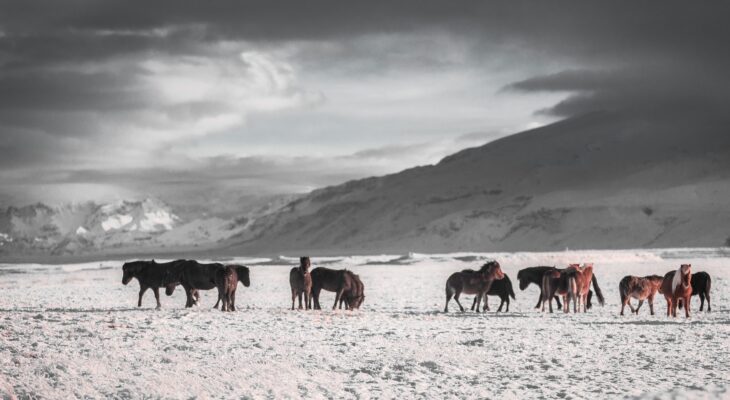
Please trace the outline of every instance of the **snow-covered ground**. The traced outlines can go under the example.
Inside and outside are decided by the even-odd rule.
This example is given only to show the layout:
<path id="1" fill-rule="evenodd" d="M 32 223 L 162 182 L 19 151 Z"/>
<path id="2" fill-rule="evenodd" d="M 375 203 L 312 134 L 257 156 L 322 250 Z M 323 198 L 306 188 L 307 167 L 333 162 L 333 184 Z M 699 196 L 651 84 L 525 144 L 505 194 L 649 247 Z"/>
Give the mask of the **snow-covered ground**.
<path id="1" fill-rule="evenodd" d="M 224 313 L 211 309 L 216 294 L 205 291 L 200 308 L 184 309 L 184 294 L 178 289 L 171 298 L 163 296 L 163 310 L 155 310 L 152 292 L 146 293 L 142 309 L 136 307 L 138 284 L 121 285 L 121 261 L 66 265 L 0 265 L 0 397 L 16 397 L 215 398 L 415 398 L 726 398 L 730 396 L 730 253 L 717 249 L 673 250 L 578 251 L 545 253 L 458 254 L 328 258 L 313 258 L 313 266 L 346 267 L 359 273 L 365 284 L 366 300 L 361 311 L 290 311 L 288 271 L 295 258 L 237 260 L 251 265 L 251 288 L 238 287 L 238 313 Z M 619 316 L 618 281 L 625 275 L 662 274 L 684 262 L 692 262 L 694 271 L 707 270 L 713 277 L 713 313 L 697 313 L 699 301 L 695 296 L 691 320 L 666 318 L 663 297 L 657 303 L 657 315 L 650 316 L 646 304 L 639 315 Z M 539 291 L 534 285 L 522 293 L 517 287 L 516 272 L 523 267 L 592 261 L 608 303 L 585 314 L 543 314 L 533 309 Z M 443 314 L 445 280 L 452 272 L 474 266 L 495 257 L 513 281 L 517 296 L 508 313 L 459 313 L 453 301 L 450 314 Z M 330 306 L 335 296 L 324 292 L 322 306 Z M 495 310 L 499 299 L 492 297 L 489 304 Z"/>

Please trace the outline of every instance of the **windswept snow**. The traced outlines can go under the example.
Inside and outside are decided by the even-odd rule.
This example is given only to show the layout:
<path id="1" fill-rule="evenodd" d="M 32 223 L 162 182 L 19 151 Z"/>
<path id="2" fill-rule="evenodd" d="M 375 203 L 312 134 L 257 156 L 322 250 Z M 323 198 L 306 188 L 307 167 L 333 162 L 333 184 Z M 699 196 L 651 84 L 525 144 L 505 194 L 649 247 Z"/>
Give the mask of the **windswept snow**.
<path id="1" fill-rule="evenodd" d="M 353 269 L 366 284 L 364 309 L 356 312 L 330 310 L 333 293 L 322 293 L 323 312 L 292 311 L 287 272 L 298 260 L 292 254 L 271 259 L 238 257 L 228 261 L 251 265 L 251 288 L 238 287 L 237 313 L 224 313 L 210 308 L 216 299 L 213 290 L 202 294 L 202 306 L 184 310 L 184 297 L 179 287 L 171 298 L 162 295 L 163 310 L 155 311 L 153 293 L 147 292 L 141 310 L 136 307 L 138 283 L 121 284 L 121 261 L 64 265 L 0 264 L 0 396 L 59 398 L 69 397 L 280 398 L 648 398 L 728 398 L 730 385 L 730 256 L 725 249 L 671 249 L 665 250 L 588 251 L 544 253 L 490 253 L 420 254 L 313 258 L 313 265 Z M 625 275 L 662 274 L 686 262 L 713 275 L 713 313 L 698 313 L 699 299 L 693 298 L 691 319 L 665 317 L 665 301 L 658 297 L 655 317 L 645 304 L 639 315 L 619 316 L 618 281 Z M 584 314 L 543 314 L 532 309 L 539 293 L 535 285 L 523 292 L 517 288 L 516 273 L 521 267 L 592 261 L 608 304 Z M 476 267 L 495 257 L 512 280 L 517 296 L 508 313 L 459 313 L 453 301 L 450 314 L 442 314 L 445 278 L 457 270 Z M 489 297 L 493 311 L 499 305 L 498 298 Z M 462 303 L 469 306 L 473 296 L 462 296 Z"/>

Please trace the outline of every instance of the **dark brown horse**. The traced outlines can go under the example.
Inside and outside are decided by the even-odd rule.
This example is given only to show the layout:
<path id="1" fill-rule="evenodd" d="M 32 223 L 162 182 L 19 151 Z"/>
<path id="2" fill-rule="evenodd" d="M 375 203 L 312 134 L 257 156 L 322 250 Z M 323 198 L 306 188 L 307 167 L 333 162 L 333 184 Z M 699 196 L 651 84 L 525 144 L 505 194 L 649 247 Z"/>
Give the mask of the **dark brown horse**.
<path id="1" fill-rule="evenodd" d="M 692 296 L 698 295 L 701 301 L 699 311 L 703 311 L 704 307 L 705 299 L 707 300 L 707 312 L 711 312 L 710 292 L 711 288 L 711 278 L 709 274 L 703 271 L 692 274 L 691 280 L 692 292 Z M 680 310 L 682 307 L 682 302 L 679 305 Z"/>
<path id="2" fill-rule="evenodd" d="M 165 263 L 158 263 L 153 260 L 151 261 L 136 261 L 128 262 L 123 265 L 123 273 L 122 284 L 127 285 L 134 277 L 138 280 L 140 287 L 138 303 L 138 307 L 142 307 L 142 298 L 147 289 L 152 288 L 157 303 L 156 308 L 161 308 L 159 293 L 159 288 L 167 286 L 163 283 L 165 276 L 169 273 L 173 273 L 180 268 L 180 263 L 185 260 L 177 260 Z"/>
<path id="3" fill-rule="evenodd" d="M 662 284 L 664 278 L 658 275 L 651 275 L 643 277 L 629 276 L 624 277 L 620 282 L 619 287 L 621 302 L 621 310 L 620 315 L 624 316 L 624 308 L 628 305 L 632 313 L 638 314 L 640 308 L 645 300 L 648 300 L 651 315 L 654 315 L 654 298 L 659 289 Z M 631 297 L 639 300 L 638 306 L 635 310 L 631 304 Z"/>
<path id="4" fill-rule="evenodd" d="M 667 302 L 667 316 L 676 317 L 678 304 L 679 302 L 683 302 L 685 311 L 686 318 L 690 318 L 690 300 L 692 292 L 691 279 L 691 264 L 682 264 L 677 271 L 670 271 L 665 274 L 662 284 L 659 291 L 664 295 Z"/>
<path id="5" fill-rule="evenodd" d="M 538 266 L 534 267 L 529 267 L 518 271 L 517 278 L 519 282 L 519 287 L 522 292 L 531 284 L 537 285 L 540 289 L 540 293 L 538 301 L 534 309 L 540 309 L 543 302 L 543 277 L 546 272 L 556 270 L 558 269 L 553 266 Z M 563 308 L 558 296 L 554 296 L 558 309 Z"/>
<path id="6" fill-rule="evenodd" d="M 492 285 L 493 281 L 503 279 L 504 275 L 501 269 L 500 264 L 496 261 L 492 261 L 485 264 L 477 271 L 466 269 L 451 275 L 447 280 L 445 288 L 446 302 L 444 312 L 448 312 L 448 305 L 452 297 L 453 297 L 459 306 L 461 311 L 464 312 L 464 307 L 459 303 L 459 298 L 462 293 L 467 294 L 477 294 L 476 311 L 478 312 L 481 299 L 489 290 Z"/>
<path id="7" fill-rule="evenodd" d="M 291 309 L 294 310 L 295 300 L 298 296 L 299 304 L 299 309 L 303 309 L 302 301 L 302 297 L 304 297 L 304 306 L 307 310 L 311 308 L 311 303 L 310 298 L 312 290 L 312 279 L 309 269 L 311 266 L 311 262 L 309 257 L 300 257 L 300 267 L 291 268 L 289 277 L 292 300 L 292 305 Z"/>
<path id="8" fill-rule="evenodd" d="M 319 267 L 311 270 L 312 288 L 312 294 L 311 298 L 314 304 L 314 309 L 320 310 L 319 296 L 322 289 L 336 293 L 335 300 L 332 309 L 336 309 L 338 303 L 345 293 L 351 290 L 356 284 L 350 272 L 346 270 L 335 270 L 323 267 Z"/>
<path id="9" fill-rule="evenodd" d="M 506 304 L 505 312 L 509 312 L 510 298 L 515 299 L 515 295 L 510 278 L 507 274 L 505 274 L 503 279 L 494 281 L 484 297 L 484 306 L 483 310 L 488 311 L 490 310 L 488 303 L 488 296 L 499 296 L 501 302 L 496 312 L 501 312 L 504 304 Z M 475 309 L 477 302 L 477 298 L 475 297 L 471 310 Z"/>
<path id="10" fill-rule="evenodd" d="M 217 308 L 219 302 L 221 302 L 221 311 L 235 311 L 235 295 L 238 284 L 239 281 L 246 287 L 250 287 L 250 272 L 248 267 L 239 265 L 228 265 L 221 269 L 216 270 L 216 285 L 218 289 L 218 301 L 214 307 Z"/>
<path id="11" fill-rule="evenodd" d="M 166 293 L 168 296 L 173 294 L 176 285 L 182 285 L 186 293 L 186 303 L 185 307 L 188 308 L 198 303 L 199 299 L 198 290 L 209 290 L 217 287 L 216 276 L 218 271 L 224 269 L 224 265 L 219 263 L 212 263 L 206 264 L 200 263 L 194 260 L 186 260 L 180 263 L 181 267 L 169 272 L 166 276 L 163 283 L 166 287 Z M 215 307 L 220 303 L 217 301 Z"/>

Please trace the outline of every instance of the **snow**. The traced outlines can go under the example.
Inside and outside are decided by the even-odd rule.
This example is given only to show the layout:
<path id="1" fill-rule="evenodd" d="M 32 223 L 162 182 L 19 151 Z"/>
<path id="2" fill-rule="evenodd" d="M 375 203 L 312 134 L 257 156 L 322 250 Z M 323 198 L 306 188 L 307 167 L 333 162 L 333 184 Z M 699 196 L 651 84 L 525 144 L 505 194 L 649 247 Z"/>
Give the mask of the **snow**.
<path id="1" fill-rule="evenodd" d="M 184 296 L 179 287 L 171 297 L 162 296 L 163 309 L 156 312 L 153 293 L 146 293 L 142 308 L 136 308 L 138 284 L 121 285 L 121 261 L 57 265 L 31 264 L 0 264 L 0 396 L 57 398 L 76 397 L 327 398 L 609 398 L 727 398 L 730 385 L 730 255 L 727 249 L 665 249 L 661 250 L 573 251 L 546 253 L 474 253 L 389 255 L 313 258 L 313 265 L 353 269 L 365 283 L 366 300 L 361 311 L 330 310 L 334 295 L 325 291 L 322 296 L 323 311 L 290 311 L 288 271 L 298 260 L 295 254 L 270 259 L 237 257 L 230 260 L 251 265 L 251 288 L 238 287 L 237 313 L 222 313 L 211 308 L 216 296 L 213 291 L 202 293 L 202 306 L 184 310 Z M 713 313 L 698 313 L 699 299 L 693 298 L 691 319 L 667 319 L 664 298 L 657 299 L 657 315 L 651 317 L 645 304 L 639 316 L 619 316 L 618 281 L 625 275 L 662 274 L 690 262 L 694 272 L 706 270 L 713 276 Z M 529 266 L 592 261 L 608 304 L 584 314 L 544 314 L 532 309 L 539 293 L 535 286 L 519 292 L 516 280 L 517 270 Z M 506 314 L 461 312 L 442 313 L 445 279 L 456 270 L 477 267 L 486 260 L 498 259 L 513 282 L 517 297 Z M 498 306 L 498 299 L 490 296 L 492 311 Z M 464 306 L 473 296 L 463 296 Z"/>
<path id="2" fill-rule="evenodd" d="M 120 229 L 131 222 L 134 218 L 130 215 L 123 214 L 119 215 L 114 215 L 108 216 L 105 220 L 101 222 L 102 229 L 105 231 L 116 230 Z"/>
<path id="3" fill-rule="evenodd" d="M 83 235 L 89 232 L 82 226 L 79 226 L 76 231 L 76 234 L 79 235 Z"/>

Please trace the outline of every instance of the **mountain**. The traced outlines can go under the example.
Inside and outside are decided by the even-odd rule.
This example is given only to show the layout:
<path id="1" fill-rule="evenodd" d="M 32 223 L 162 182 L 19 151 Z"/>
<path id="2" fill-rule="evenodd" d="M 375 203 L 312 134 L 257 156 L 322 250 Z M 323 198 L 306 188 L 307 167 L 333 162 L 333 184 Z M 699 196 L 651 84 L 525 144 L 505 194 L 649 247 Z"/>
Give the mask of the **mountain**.
<path id="1" fill-rule="evenodd" d="M 691 127 L 673 126 L 660 130 L 626 116 L 600 111 L 500 139 L 480 147 L 467 149 L 447 157 L 436 165 L 417 167 L 396 174 L 359 180 L 317 190 L 292 202 L 277 212 L 256 220 L 251 226 L 228 241 L 224 251 L 231 254 L 279 252 L 283 251 L 345 253 L 353 252 L 561 250 L 567 248 L 624 248 L 682 246 L 723 246 L 730 240 L 730 214 L 726 205 L 730 194 L 730 137 L 716 132 L 690 132 Z"/>
<path id="2" fill-rule="evenodd" d="M 257 217 L 276 210 L 286 197 L 268 198 L 241 208 L 241 214 L 235 218 L 222 218 L 218 216 L 181 217 L 168 205 L 157 199 L 125 200 L 102 204 L 92 202 L 51 206 L 41 203 L 19 207 L 9 207 L 0 213 L 0 258 L 32 258 L 36 256 L 85 256 L 119 254 L 150 254 L 216 247 L 217 243 L 242 231 Z"/>

